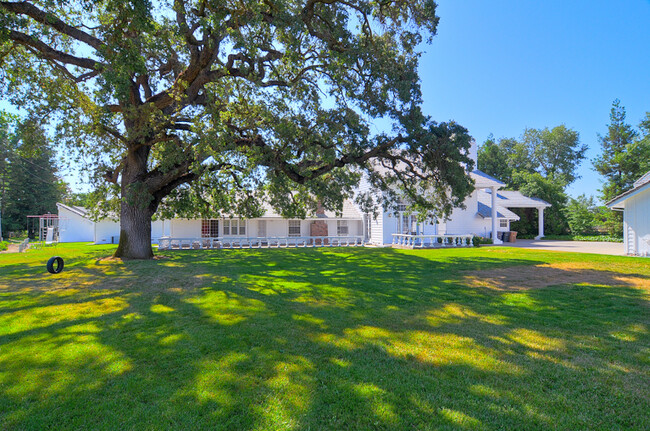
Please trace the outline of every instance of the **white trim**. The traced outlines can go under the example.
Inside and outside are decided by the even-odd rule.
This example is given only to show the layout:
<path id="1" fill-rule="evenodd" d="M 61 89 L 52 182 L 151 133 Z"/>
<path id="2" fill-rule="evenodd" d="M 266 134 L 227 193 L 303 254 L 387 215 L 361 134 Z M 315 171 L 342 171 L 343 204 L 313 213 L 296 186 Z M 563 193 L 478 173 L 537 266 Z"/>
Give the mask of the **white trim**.
<path id="1" fill-rule="evenodd" d="M 649 182 L 637 188 L 624 193 L 615 198 L 611 201 L 605 204 L 609 209 L 621 211 L 624 210 L 625 206 L 620 206 L 617 204 L 623 203 L 630 198 L 650 188 L 650 182 Z"/>

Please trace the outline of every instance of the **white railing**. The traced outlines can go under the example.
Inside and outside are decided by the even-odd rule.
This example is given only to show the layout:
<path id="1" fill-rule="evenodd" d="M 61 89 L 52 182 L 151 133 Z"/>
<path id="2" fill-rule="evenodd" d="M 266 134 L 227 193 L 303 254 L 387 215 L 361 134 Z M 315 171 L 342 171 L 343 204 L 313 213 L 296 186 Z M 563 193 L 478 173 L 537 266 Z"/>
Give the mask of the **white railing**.
<path id="1" fill-rule="evenodd" d="M 307 237 L 235 237 L 201 238 L 184 238 L 162 237 L 158 240 L 158 250 L 208 249 L 215 249 L 226 248 L 230 249 L 259 248 L 313 247 L 357 246 L 364 246 L 364 241 L 362 236 L 321 236 L 315 237 L 311 236 Z"/>
<path id="2" fill-rule="evenodd" d="M 472 241 L 473 235 L 469 234 L 459 235 L 421 235 L 399 234 L 392 234 L 393 240 L 392 245 L 397 247 L 420 248 L 449 247 L 465 247 L 472 246 Z"/>

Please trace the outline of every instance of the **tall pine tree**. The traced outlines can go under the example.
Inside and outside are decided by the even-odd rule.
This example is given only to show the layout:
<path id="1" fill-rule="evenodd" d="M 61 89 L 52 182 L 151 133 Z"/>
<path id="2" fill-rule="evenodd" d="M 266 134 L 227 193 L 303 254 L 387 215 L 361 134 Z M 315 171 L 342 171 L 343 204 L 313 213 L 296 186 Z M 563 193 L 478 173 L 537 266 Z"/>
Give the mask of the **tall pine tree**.
<path id="1" fill-rule="evenodd" d="M 626 111 L 617 98 L 613 103 L 610 113 L 610 121 L 607 134 L 603 136 L 598 135 L 602 150 L 602 154 L 593 160 L 593 164 L 597 172 L 606 178 L 601 190 L 601 198 L 606 202 L 614 198 L 618 195 L 632 188 L 634 181 L 650 169 L 650 114 L 646 114 L 646 120 L 642 121 L 640 127 L 642 131 L 641 136 L 626 120 Z M 610 234 L 617 235 L 622 235 L 622 212 L 609 211 L 606 222 L 606 226 Z"/>
<path id="2" fill-rule="evenodd" d="M 63 183 L 57 176 L 57 170 L 54 158 L 54 153 L 42 128 L 30 120 L 19 125 L 5 147 L 5 154 L 3 174 L 4 187 L 3 200 L 2 228 L 3 232 L 26 230 L 27 225 L 27 215 L 50 213 L 57 213 L 56 202 L 61 199 L 65 188 Z M 35 232 L 29 232 L 32 237 Z"/>

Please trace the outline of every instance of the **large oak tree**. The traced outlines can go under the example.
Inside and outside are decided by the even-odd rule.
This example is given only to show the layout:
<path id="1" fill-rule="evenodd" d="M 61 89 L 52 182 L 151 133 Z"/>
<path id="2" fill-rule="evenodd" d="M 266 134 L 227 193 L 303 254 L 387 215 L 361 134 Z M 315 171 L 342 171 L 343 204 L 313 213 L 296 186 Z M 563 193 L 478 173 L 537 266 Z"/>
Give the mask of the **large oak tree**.
<path id="1" fill-rule="evenodd" d="M 267 200 L 286 216 L 304 216 L 320 204 L 338 210 L 364 171 L 388 201 L 403 196 L 416 212 L 445 217 L 473 188 L 464 171 L 470 139 L 465 129 L 453 122 L 439 124 L 422 114 L 418 71 L 419 46 L 434 37 L 438 21 L 432 0 L 281 0 L 235 1 L 229 0 L 159 1 L 85 0 L 62 2 L 49 0 L 36 2 L 0 2 L 0 66 L 3 93 L 35 119 L 55 125 L 59 141 L 93 167 L 98 186 L 104 193 L 101 206 L 109 211 L 111 201 L 119 204 L 121 235 L 116 257 L 151 258 L 150 227 L 152 216 L 236 214 L 251 217 L 259 214 L 260 200 Z"/>

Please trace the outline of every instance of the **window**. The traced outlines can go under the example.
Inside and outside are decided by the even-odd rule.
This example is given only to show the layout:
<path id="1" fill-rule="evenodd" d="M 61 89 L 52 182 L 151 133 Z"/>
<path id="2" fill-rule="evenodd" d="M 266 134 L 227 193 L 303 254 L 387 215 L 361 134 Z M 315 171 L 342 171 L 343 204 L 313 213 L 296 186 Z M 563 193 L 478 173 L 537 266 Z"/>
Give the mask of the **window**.
<path id="1" fill-rule="evenodd" d="M 500 227 L 503 228 L 508 228 L 508 220 L 506 219 L 500 219 Z"/>
<path id="2" fill-rule="evenodd" d="M 413 234 L 416 230 L 415 225 L 416 227 L 416 218 L 414 215 L 410 215 L 402 214 L 401 219 L 401 226 L 398 227 L 398 231 L 403 234 Z M 399 224 L 400 219 L 398 219 Z"/>
<path id="3" fill-rule="evenodd" d="M 289 220 L 288 223 L 288 236 L 293 237 L 297 237 L 301 236 L 301 221 L 299 220 Z"/>
<path id="4" fill-rule="evenodd" d="M 266 231 L 266 220 L 258 220 L 258 229 L 257 236 L 260 237 L 265 237 L 267 236 Z"/>
<path id="5" fill-rule="evenodd" d="M 201 233 L 201 237 L 206 238 L 214 238 L 219 236 L 218 229 L 219 221 L 212 219 L 208 220 L 204 219 L 202 222 Z"/>
<path id="6" fill-rule="evenodd" d="M 225 219 L 223 222 L 223 236 L 246 236 L 246 229 L 245 220 L 237 219 Z"/>
<path id="7" fill-rule="evenodd" d="M 349 232 L 348 225 L 348 221 L 346 220 L 337 220 L 337 235 L 340 236 L 347 236 Z"/>

